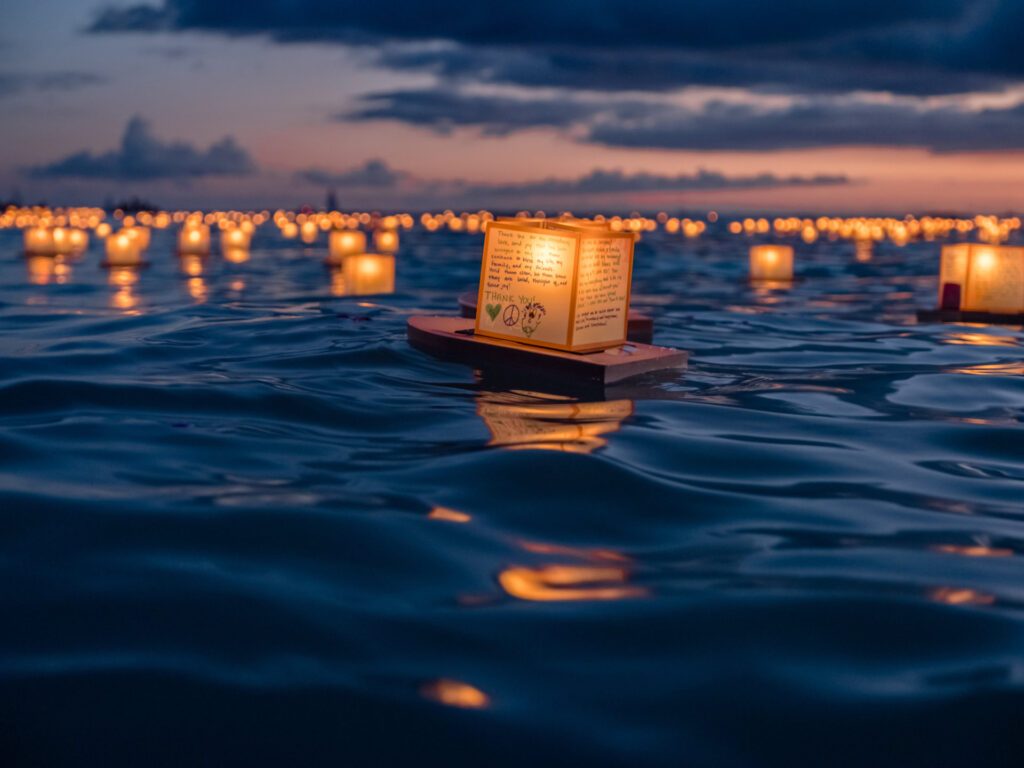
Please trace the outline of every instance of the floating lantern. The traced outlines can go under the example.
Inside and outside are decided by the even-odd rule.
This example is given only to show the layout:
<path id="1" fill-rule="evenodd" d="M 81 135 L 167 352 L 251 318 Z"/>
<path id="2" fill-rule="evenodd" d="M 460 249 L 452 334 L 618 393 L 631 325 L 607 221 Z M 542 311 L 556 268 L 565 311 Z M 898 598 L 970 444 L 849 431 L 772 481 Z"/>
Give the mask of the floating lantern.
<path id="1" fill-rule="evenodd" d="M 132 226 L 130 227 L 125 227 L 123 231 L 134 241 L 140 253 L 146 251 L 150 244 L 151 238 L 151 234 L 148 228 L 141 226 Z"/>
<path id="2" fill-rule="evenodd" d="M 23 237 L 24 249 L 27 254 L 40 255 L 51 255 L 56 252 L 54 244 L 53 231 L 47 227 L 39 226 L 34 226 L 24 230 Z"/>
<path id="3" fill-rule="evenodd" d="M 210 232 L 208 226 L 200 224 L 191 224 L 183 227 L 179 232 L 178 249 L 180 254 L 201 255 L 207 255 L 210 250 Z"/>
<path id="4" fill-rule="evenodd" d="M 249 233 L 240 228 L 229 228 L 220 231 L 220 244 L 222 252 L 226 255 L 230 252 L 249 251 L 251 238 Z"/>
<path id="5" fill-rule="evenodd" d="M 475 334 L 572 352 L 599 350 L 620 345 L 626 341 L 634 240 L 633 233 L 611 231 L 607 228 L 554 222 L 528 223 L 493 221 L 488 225 L 484 243 Z"/>
<path id="6" fill-rule="evenodd" d="M 399 247 L 399 236 L 397 232 L 392 229 L 382 229 L 374 232 L 373 239 L 375 250 L 382 253 L 396 253 Z"/>
<path id="7" fill-rule="evenodd" d="M 95 229 L 95 233 L 97 237 L 101 238 L 105 238 L 111 234 L 112 228 L 109 223 L 104 222 L 97 225 Z"/>
<path id="8" fill-rule="evenodd" d="M 975 244 L 944 245 L 941 254 L 939 285 L 939 309 L 945 311 L 976 312 L 998 314 L 1024 314 L 1024 247 L 1013 247 Z"/>
<path id="9" fill-rule="evenodd" d="M 294 239 L 298 234 L 298 228 L 296 224 L 292 222 L 286 222 L 281 228 L 282 237 L 286 239 Z"/>
<path id="10" fill-rule="evenodd" d="M 360 254 L 345 257 L 338 266 L 331 268 L 331 294 L 338 296 L 355 296 L 375 294 L 393 294 L 395 289 L 395 256 L 388 254 Z"/>
<path id="11" fill-rule="evenodd" d="M 319 228 L 316 222 L 312 220 L 306 220 L 301 225 L 300 230 L 300 234 L 302 242 L 307 244 L 311 244 L 315 242 L 319 232 Z"/>
<path id="12" fill-rule="evenodd" d="M 88 248 L 89 242 L 89 236 L 83 229 L 68 229 L 67 243 L 68 241 L 68 252 L 77 255 L 82 253 Z"/>
<path id="13" fill-rule="evenodd" d="M 366 253 L 366 235 L 360 230 L 332 230 L 329 236 L 329 262 L 340 264 L 344 257 Z"/>
<path id="14" fill-rule="evenodd" d="M 137 266 L 141 261 L 141 253 L 135 238 L 131 237 L 124 229 L 107 237 L 105 244 L 106 260 L 104 266 Z"/>
<path id="15" fill-rule="evenodd" d="M 749 252 L 750 264 L 750 279 L 757 281 L 778 281 L 787 282 L 793 280 L 793 272 L 794 252 L 792 246 L 776 245 L 760 245 L 751 247 Z"/>

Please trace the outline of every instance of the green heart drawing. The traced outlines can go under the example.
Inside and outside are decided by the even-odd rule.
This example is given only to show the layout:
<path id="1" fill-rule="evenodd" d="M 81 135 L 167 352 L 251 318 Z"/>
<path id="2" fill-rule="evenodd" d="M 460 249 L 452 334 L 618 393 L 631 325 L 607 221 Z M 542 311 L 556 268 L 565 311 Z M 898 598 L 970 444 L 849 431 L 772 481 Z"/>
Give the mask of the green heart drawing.
<path id="1" fill-rule="evenodd" d="M 486 311 L 493 323 L 501 310 L 502 306 L 501 304 L 486 304 Z"/>

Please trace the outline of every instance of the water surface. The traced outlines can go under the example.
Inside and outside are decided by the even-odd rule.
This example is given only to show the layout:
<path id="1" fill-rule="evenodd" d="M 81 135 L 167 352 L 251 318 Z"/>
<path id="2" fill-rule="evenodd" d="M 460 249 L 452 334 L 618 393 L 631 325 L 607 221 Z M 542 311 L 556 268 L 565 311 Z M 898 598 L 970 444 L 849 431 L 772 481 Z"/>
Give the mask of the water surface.
<path id="1" fill-rule="evenodd" d="M 744 283 L 746 239 L 715 233 L 696 241 L 654 233 L 637 247 L 633 305 L 656 317 L 656 342 L 693 352 L 685 375 L 630 382 L 600 396 L 506 389 L 464 367 L 434 360 L 406 346 L 405 321 L 411 313 L 456 313 L 456 295 L 477 280 L 481 239 L 463 234 L 404 233 L 392 293 L 351 297 L 352 281 L 323 269 L 322 250 L 276 239 L 263 227 L 248 262 L 182 262 L 171 253 L 172 233 L 155 233 L 147 270 L 112 273 L 100 268 L 98 246 L 76 263 L 24 259 L 16 233 L 0 232 L 0 742 L 10 764 L 347 765 L 1020 765 L 1024 733 L 1024 333 L 1012 327 L 916 324 L 913 309 L 934 304 L 937 244 L 879 245 L 868 262 L 856 259 L 853 244 L 827 241 L 798 248 L 798 284 L 757 290 Z"/>

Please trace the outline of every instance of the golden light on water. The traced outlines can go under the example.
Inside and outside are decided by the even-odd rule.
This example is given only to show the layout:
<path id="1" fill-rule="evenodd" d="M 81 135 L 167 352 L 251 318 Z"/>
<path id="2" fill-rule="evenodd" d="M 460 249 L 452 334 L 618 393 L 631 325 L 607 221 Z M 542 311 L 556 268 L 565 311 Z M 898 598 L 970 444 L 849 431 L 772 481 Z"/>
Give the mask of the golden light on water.
<path id="1" fill-rule="evenodd" d="M 487 708 L 490 704 L 490 697 L 478 688 L 462 681 L 445 678 L 435 680 L 421 685 L 420 692 L 423 697 L 434 702 L 448 706 L 465 709 L 480 709 Z"/>
<path id="2" fill-rule="evenodd" d="M 973 605 L 978 606 L 995 604 L 995 596 L 990 594 L 967 588 L 949 587 L 938 587 L 928 591 L 927 595 L 932 601 L 948 605 Z"/>
<path id="3" fill-rule="evenodd" d="M 751 247 L 749 251 L 750 271 L 750 279 L 757 281 L 764 280 L 785 282 L 793 279 L 794 250 L 791 246 L 781 245 L 757 245 Z"/>
<path id="4" fill-rule="evenodd" d="M 384 295 L 395 293 L 395 282 L 396 263 L 394 255 L 374 254 L 358 254 L 344 257 L 339 264 L 330 266 L 332 295 L 339 296 Z"/>
<path id="5" fill-rule="evenodd" d="M 995 558 L 1010 557 L 1014 555 L 1014 551 L 1007 548 L 997 548 L 981 545 L 939 545 L 934 547 L 934 551 L 945 554 L 960 555 L 958 556 L 981 558 Z"/>
<path id="6" fill-rule="evenodd" d="M 606 435 L 617 431 L 634 410 L 633 401 L 624 399 L 592 402 L 582 402 L 549 394 L 525 391 L 493 392 L 483 391 L 477 397 L 477 413 L 484 422 L 491 434 L 489 445 L 512 449 L 550 450 L 575 453 L 590 453 L 607 445 Z"/>
<path id="7" fill-rule="evenodd" d="M 467 523 L 471 521 L 471 516 L 463 512 L 442 506 L 436 506 L 428 514 L 429 519 L 458 523 Z"/>
<path id="8" fill-rule="evenodd" d="M 498 576 L 499 585 L 508 595 L 521 600 L 540 602 L 586 601 L 610 601 L 643 597 L 648 593 L 644 588 L 628 584 L 629 572 L 624 566 L 583 564 L 575 565 L 554 564 L 533 567 L 515 566 L 504 569 Z"/>

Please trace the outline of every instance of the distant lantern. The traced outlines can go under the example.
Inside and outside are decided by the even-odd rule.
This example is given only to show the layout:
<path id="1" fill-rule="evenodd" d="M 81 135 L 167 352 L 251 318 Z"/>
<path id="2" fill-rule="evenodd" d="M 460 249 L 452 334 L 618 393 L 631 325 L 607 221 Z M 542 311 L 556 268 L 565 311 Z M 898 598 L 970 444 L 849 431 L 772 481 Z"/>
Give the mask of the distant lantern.
<path id="1" fill-rule="evenodd" d="M 626 232 L 616 232 L 606 227 L 572 222 L 518 222 L 502 220 L 490 222 L 485 235 L 475 332 L 480 335 L 572 352 L 600 350 L 620 345 L 626 340 L 633 257 L 634 234 Z"/>
<path id="2" fill-rule="evenodd" d="M 40 226 L 36 226 L 25 229 L 23 235 L 24 249 L 27 254 L 38 255 L 51 255 L 55 253 L 54 239 L 52 230 L 46 227 Z"/>
<path id="3" fill-rule="evenodd" d="M 298 226 L 293 222 L 286 222 L 281 228 L 281 235 L 286 239 L 293 239 L 297 237 L 298 233 Z"/>
<path id="4" fill-rule="evenodd" d="M 793 277 L 794 249 L 790 246 L 777 245 L 759 245 L 750 247 L 749 257 L 750 261 L 750 279 L 757 281 L 791 281 Z"/>
<path id="5" fill-rule="evenodd" d="M 139 264 L 141 259 L 140 252 L 136 242 L 124 229 L 107 237 L 105 244 L 106 266 L 135 266 Z"/>
<path id="6" fill-rule="evenodd" d="M 125 227 L 123 231 L 134 240 L 140 253 L 146 251 L 149 247 L 151 239 L 151 232 L 147 227 L 139 226 L 132 226 L 130 227 Z"/>
<path id="7" fill-rule="evenodd" d="M 89 243 L 89 237 L 87 232 L 81 229 L 76 228 L 68 230 L 68 235 L 67 239 L 68 245 L 68 251 L 73 254 L 80 254 L 87 250 Z"/>
<path id="8" fill-rule="evenodd" d="M 944 310 L 1001 314 L 1024 314 L 1024 247 L 1016 247 L 976 244 L 944 245 L 941 254 L 939 288 L 939 309 Z"/>
<path id="9" fill-rule="evenodd" d="M 319 228 L 316 222 L 312 220 L 305 220 L 300 227 L 300 234 L 302 242 L 307 244 L 311 244 L 315 242 L 319 232 Z"/>
<path id="10" fill-rule="evenodd" d="M 251 239 L 249 233 L 242 229 L 237 227 L 225 229 L 220 231 L 220 243 L 222 252 L 226 254 L 231 251 L 249 251 Z"/>
<path id="11" fill-rule="evenodd" d="M 378 294 L 393 294 L 395 289 L 395 256 L 390 254 L 357 254 L 344 257 L 337 267 L 332 267 L 331 292 L 337 296 L 354 296 Z"/>
<path id="12" fill-rule="evenodd" d="M 340 263 L 344 257 L 365 253 L 367 244 L 366 236 L 364 232 L 357 230 L 344 230 L 332 230 L 329 237 L 329 260 L 333 263 Z"/>
<path id="13" fill-rule="evenodd" d="M 207 255 L 210 250 L 210 232 L 208 226 L 201 224 L 187 224 L 179 231 L 178 246 L 179 254 L 200 255 Z"/>
<path id="14" fill-rule="evenodd" d="M 394 229 L 381 229 L 374 232 L 373 239 L 375 250 L 382 253 L 396 253 L 399 247 L 399 235 Z M 473 219 L 477 222 L 478 227 L 478 220 Z"/>

